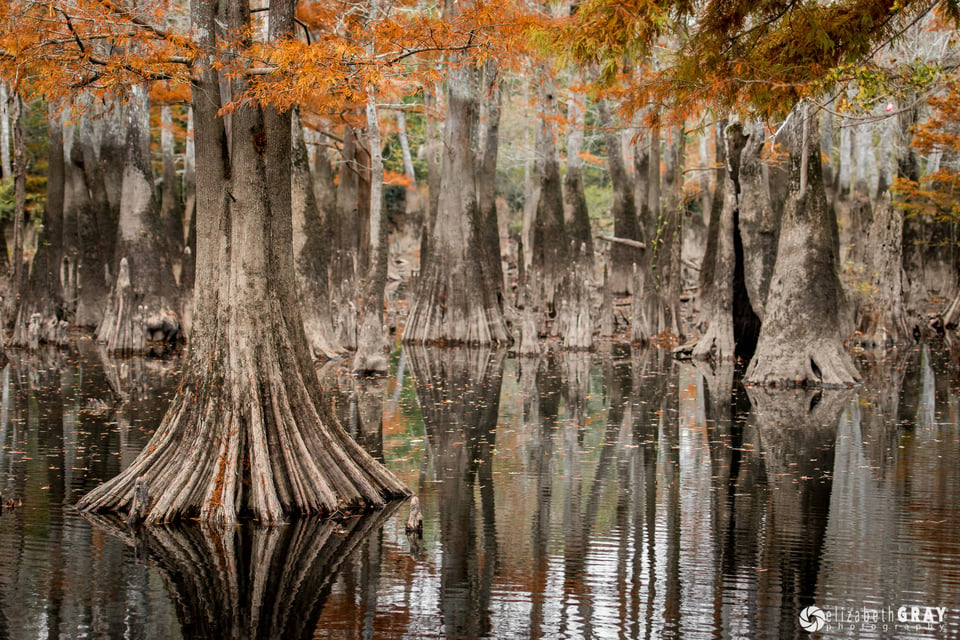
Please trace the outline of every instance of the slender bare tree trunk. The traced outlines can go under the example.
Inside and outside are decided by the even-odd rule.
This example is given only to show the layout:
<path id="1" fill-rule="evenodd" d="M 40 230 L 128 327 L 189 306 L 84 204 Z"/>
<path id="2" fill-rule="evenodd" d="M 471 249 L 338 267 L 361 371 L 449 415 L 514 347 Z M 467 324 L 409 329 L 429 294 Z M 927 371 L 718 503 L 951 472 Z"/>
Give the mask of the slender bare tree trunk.
<path id="1" fill-rule="evenodd" d="M 334 327 L 328 272 L 328 258 L 331 247 L 315 194 L 306 144 L 298 110 L 294 110 L 292 116 L 292 217 L 293 247 L 298 291 L 301 301 L 305 333 L 314 356 L 320 358 L 332 358 L 340 349 Z"/>
<path id="2" fill-rule="evenodd" d="M 15 311 L 18 305 L 23 285 L 24 250 L 23 243 L 23 231 L 25 219 L 27 163 L 24 133 L 24 105 L 22 97 L 15 93 L 12 99 L 13 109 L 13 176 L 15 199 L 13 245 L 11 271 L 11 289 L 13 293 L 13 305 L 10 311 Z"/>
<path id="3" fill-rule="evenodd" d="M 21 296 L 10 342 L 11 346 L 36 348 L 40 342 L 62 344 L 66 339 L 67 326 L 61 292 L 60 265 L 63 242 L 64 170 L 64 148 L 62 118 L 50 108 L 48 129 L 49 141 L 46 198 L 41 229 L 38 235 L 37 250 Z M 31 324 L 36 328 L 31 336 Z"/>
<path id="4" fill-rule="evenodd" d="M 422 221 L 423 208 L 414 165 L 407 130 L 405 109 L 397 109 L 396 116 L 397 135 L 400 143 L 404 170 L 404 175 L 408 182 L 405 186 L 405 212 L 408 224 L 413 219 L 419 225 Z"/>
<path id="5" fill-rule="evenodd" d="M 246 515 L 268 524 L 311 513 L 329 515 L 381 506 L 391 499 L 408 493 L 403 484 L 345 433 L 326 404 L 303 328 L 295 279 L 291 216 L 291 114 L 246 102 L 232 113 L 229 153 L 224 122 L 218 115 L 221 104 L 218 75 L 212 64 L 218 49 L 215 0 L 192 0 L 192 28 L 201 38 L 193 95 L 196 132 L 198 237 L 194 332 L 178 391 L 148 447 L 120 475 L 87 494 L 78 505 L 85 510 L 128 511 L 138 480 L 152 488 L 145 522 L 161 522 L 194 516 L 206 521 L 233 523 Z M 284 37 L 293 28 L 294 0 L 272 1 L 269 20 L 271 38 Z M 246 2 L 232 0 L 223 7 L 229 32 L 240 33 L 249 25 L 249 8 Z M 235 90 L 244 90 L 244 79 L 234 78 Z"/>
<path id="6" fill-rule="evenodd" d="M 653 237 L 656 229 L 661 210 L 661 135 L 659 126 L 655 126 L 650 129 L 648 142 L 649 148 L 647 202 L 647 217 L 645 226 L 648 230 L 647 236 Z"/>
<path id="7" fill-rule="evenodd" d="M 376 101 L 376 89 L 368 85 L 366 110 L 367 120 L 367 136 L 371 161 L 370 175 L 369 260 L 361 287 L 362 297 L 359 307 L 357 349 L 352 365 L 355 373 L 382 375 L 386 374 L 388 364 L 386 354 L 387 349 L 386 328 L 384 324 L 384 308 L 388 252 L 388 226 L 384 210 L 383 182 L 384 174 L 378 109 Z"/>
<path id="8" fill-rule="evenodd" d="M 10 96 L 5 82 L 0 81 L 0 172 L 4 181 L 11 181 L 13 173 L 11 159 L 10 134 L 10 113 L 9 106 Z"/>

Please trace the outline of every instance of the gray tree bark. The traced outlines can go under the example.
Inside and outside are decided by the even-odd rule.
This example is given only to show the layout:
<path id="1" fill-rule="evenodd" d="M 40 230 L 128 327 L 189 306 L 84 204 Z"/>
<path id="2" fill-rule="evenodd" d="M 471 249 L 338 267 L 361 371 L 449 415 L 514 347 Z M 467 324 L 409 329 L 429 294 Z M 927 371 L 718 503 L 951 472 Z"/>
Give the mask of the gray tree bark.
<path id="1" fill-rule="evenodd" d="M 367 136 L 370 156 L 369 259 L 361 285 L 362 299 L 359 305 L 357 348 L 352 367 L 355 373 L 382 375 L 386 374 L 388 364 L 386 355 L 387 343 L 383 309 L 387 274 L 388 245 L 388 226 L 384 210 L 383 182 L 384 174 L 379 119 L 375 89 L 368 85 L 366 110 L 367 120 Z"/>
<path id="2" fill-rule="evenodd" d="M 265 524 L 308 514 L 326 515 L 375 508 L 408 492 L 398 479 L 349 438 L 326 405 L 303 329 L 295 281 L 291 217 L 291 115 L 246 102 L 232 113 L 229 153 L 223 119 L 218 117 L 220 106 L 219 75 L 211 65 L 218 46 L 214 0 L 194 0 L 191 7 L 192 28 L 201 40 L 192 97 L 196 124 L 198 240 L 194 330 L 179 389 L 149 445 L 121 474 L 82 497 L 79 508 L 92 511 L 128 511 L 136 481 L 140 477 L 157 490 L 146 513 L 147 525 L 190 517 L 230 524 L 247 515 Z M 270 38 L 284 37 L 293 29 L 294 0 L 275 0 L 269 8 Z M 227 28 L 238 32 L 250 24 L 249 6 L 244 2 L 232 0 L 224 7 Z M 243 77 L 233 79 L 237 93 L 245 88 Z"/>
<path id="3" fill-rule="evenodd" d="M 4 304 L 5 317 L 9 317 L 6 312 L 14 312 L 17 307 L 23 284 L 24 253 L 23 234 L 25 220 L 27 167 L 26 146 L 24 135 L 25 106 L 22 97 L 17 92 L 12 96 L 13 114 L 13 178 L 15 207 L 13 225 L 13 242 L 10 273 L 11 277 L 12 305 Z"/>
<path id="4" fill-rule="evenodd" d="M 293 247 L 297 286 L 302 305 L 303 322 L 306 336 L 314 356 L 320 358 L 332 358 L 341 350 L 334 327 L 328 271 L 328 260 L 331 247 L 315 194 L 306 145 L 298 110 L 294 110 L 291 117 L 293 142 L 291 171 L 292 185 L 292 215 Z"/>
<path id="5" fill-rule="evenodd" d="M 565 226 L 568 231 L 574 260 L 583 259 L 583 264 L 591 271 L 594 259 L 593 242 L 589 213 L 586 200 L 583 173 L 583 162 L 582 155 L 586 123 L 585 110 L 578 97 L 571 97 L 568 101 L 567 117 L 569 121 L 568 127 L 566 156 L 567 160 L 563 186 L 565 213 Z"/>
<path id="6" fill-rule="evenodd" d="M 535 142 L 535 179 L 538 183 L 539 195 L 533 221 L 532 282 L 536 297 L 535 302 L 541 310 L 541 315 L 555 313 L 555 295 L 566 267 L 568 258 L 568 247 L 564 218 L 563 193 L 557 145 L 557 87 L 553 80 L 546 77 L 547 72 L 542 69 L 538 91 L 539 119 Z"/>
<path id="7" fill-rule="evenodd" d="M 40 343 L 62 344 L 66 339 L 66 322 L 61 291 L 60 268 L 63 243 L 63 220 L 65 165 L 62 117 L 51 109 L 48 120 L 48 171 L 45 203 L 41 230 L 38 235 L 37 249 L 28 278 L 21 296 L 9 345 L 17 347 L 34 347 Z M 30 324 L 33 319 L 38 332 L 35 338 L 30 335 Z"/>
<path id="8" fill-rule="evenodd" d="M 485 125 L 481 132 L 481 145 L 477 177 L 478 201 L 482 218 L 484 247 L 499 304 L 503 309 L 504 285 L 498 217 L 496 202 L 496 179 L 500 132 L 501 104 L 501 82 L 500 72 L 494 60 L 488 60 L 484 67 Z"/>
<path id="9" fill-rule="evenodd" d="M 426 261 L 421 267 L 420 285 L 406 325 L 402 341 L 416 343 L 491 344 L 510 342 L 510 337 L 483 247 L 482 216 L 477 198 L 475 153 L 474 146 L 478 104 L 476 70 L 465 65 L 450 74 L 447 91 L 447 118 L 445 122 L 440 185 L 436 222 L 431 226 Z"/>
<path id="10" fill-rule="evenodd" d="M 141 353 L 159 343 L 175 343 L 181 339 L 179 289 L 176 283 L 169 253 L 169 228 L 162 219 L 160 205 L 155 191 L 150 154 L 149 106 L 146 86 L 135 85 L 130 88 L 126 114 L 126 147 L 115 261 L 113 271 L 116 277 L 102 319 L 96 331 L 97 340 L 112 354 Z"/>
<path id="11" fill-rule="evenodd" d="M 5 82 L 0 81 L 0 173 L 4 181 L 11 181 L 13 173 L 11 160 L 10 131 L 9 93 Z"/>
<path id="12" fill-rule="evenodd" d="M 719 213 L 711 216 L 709 233 L 714 249 L 706 253 L 703 271 L 709 273 L 709 294 L 704 301 L 704 317 L 708 323 L 707 331 L 699 340 L 693 352 L 694 358 L 705 359 L 712 355 L 717 361 L 733 357 L 735 352 L 734 315 L 734 278 L 736 267 L 735 236 L 739 231 L 734 224 L 740 202 L 740 157 L 747 139 L 739 122 L 728 126 L 722 136 L 725 150 L 717 155 L 730 159 L 720 177 L 725 181 L 723 185 L 718 184 L 716 197 L 722 197 Z"/>
<path id="13" fill-rule="evenodd" d="M 855 384 L 859 377 L 851 357 L 844 349 L 841 313 L 844 308 L 834 245 L 835 214 L 827 201 L 822 178 L 819 144 L 810 142 L 811 132 L 816 132 L 816 120 L 802 104 L 791 115 L 791 120 L 785 127 L 790 153 L 790 190 L 781 222 L 777 254 L 756 351 L 746 372 L 746 381 L 752 384 L 771 386 L 820 385 L 827 387 Z"/>
<path id="14" fill-rule="evenodd" d="M 636 241 L 642 240 L 632 184 L 627 174 L 623 158 L 623 150 L 619 129 L 615 127 L 609 106 L 604 99 L 597 104 L 599 121 L 607 148 L 607 157 L 614 197 L 611 214 L 614 222 L 614 235 L 619 238 Z M 608 285 L 613 294 L 625 294 L 638 293 L 632 290 L 633 264 L 640 264 L 644 256 L 643 250 L 620 243 L 612 243 L 609 249 L 609 261 L 610 265 Z"/>
<path id="15" fill-rule="evenodd" d="M 891 196 L 888 191 L 878 204 L 866 237 L 866 271 L 868 290 L 860 296 L 857 312 L 857 342 L 862 346 L 869 348 L 873 347 L 882 349 L 894 346 L 905 341 L 909 335 L 903 303 L 902 260 L 903 214 L 891 200 Z"/>
<path id="16" fill-rule="evenodd" d="M 161 106 L 161 136 L 162 188 L 160 195 L 160 216 L 164 231 L 163 240 L 178 282 L 182 279 L 184 245 L 185 239 L 183 217 L 184 211 L 180 183 L 177 179 L 173 114 L 173 107 L 167 104 Z"/>
<path id="17" fill-rule="evenodd" d="M 683 181 L 682 170 L 685 154 L 685 132 L 682 126 L 671 131 L 665 156 L 663 181 L 664 201 L 657 209 L 656 225 L 650 235 L 650 245 L 646 251 L 646 269 L 643 296 L 644 311 L 643 318 L 647 325 L 642 334 L 651 337 L 667 333 L 677 338 L 682 337 L 679 308 L 680 302 L 681 268 L 680 259 L 683 207 L 682 190 Z"/>

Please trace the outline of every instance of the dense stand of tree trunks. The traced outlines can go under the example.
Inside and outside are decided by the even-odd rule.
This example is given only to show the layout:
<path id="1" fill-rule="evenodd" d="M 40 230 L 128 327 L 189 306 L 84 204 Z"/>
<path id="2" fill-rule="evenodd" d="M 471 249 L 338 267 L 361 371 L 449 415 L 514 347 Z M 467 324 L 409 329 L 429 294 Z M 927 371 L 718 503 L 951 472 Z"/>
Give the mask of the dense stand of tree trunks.
<path id="1" fill-rule="evenodd" d="M 708 248 L 704 256 L 703 273 L 709 273 L 710 284 L 704 297 L 704 317 L 708 324 L 706 332 L 699 340 L 692 355 L 697 358 L 706 358 L 712 356 L 719 361 L 732 358 L 736 351 L 734 301 L 736 293 L 735 278 L 738 269 L 742 274 L 743 250 L 738 253 L 736 247 L 740 230 L 737 222 L 741 200 L 741 187 L 740 176 L 741 158 L 747 138 L 740 123 L 733 123 L 723 131 L 723 152 L 718 151 L 717 156 L 727 158 L 726 167 L 722 173 L 723 184 L 718 184 L 714 201 L 721 200 L 719 213 L 711 216 L 708 234 Z"/>
<path id="2" fill-rule="evenodd" d="M 370 85 L 367 89 L 367 136 L 370 158 L 370 183 L 367 263 L 363 265 L 363 278 L 358 288 L 361 298 L 358 308 L 357 348 L 353 363 L 353 369 L 356 373 L 382 375 L 388 370 L 386 357 L 387 343 L 384 319 L 384 308 L 388 253 L 388 223 L 384 209 L 383 181 L 384 173 L 378 110 L 375 90 Z"/>
<path id="3" fill-rule="evenodd" d="M 567 263 L 569 250 L 564 222 L 563 190 L 557 145 L 557 125 L 558 107 L 556 83 L 545 70 L 540 70 L 541 76 L 538 85 L 538 119 L 535 141 L 535 179 L 537 183 L 537 197 L 533 220 L 532 245 L 532 281 L 538 306 L 541 311 L 541 321 L 545 321 L 545 316 L 554 314 L 556 303 L 554 298 Z"/>
<path id="4" fill-rule="evenodd" d="M 49 144 L 48 149 L 48 171 L 45 203 L 41 230 L 38 236 L 37 250 L 32 262 L 31 269 L 20 297 L 17 313 L 9 342 L 11 346 L 36 348 L 41 343 L 61 344 L 65 341 L 67 321 L 61 291 L 61 259 L 63 243 L 63 220 L 65 163 L 62 118 L 51 110 L 48 125 Z"/>
<path id="5" fill-rule="evenodd" d="M 137 482 L 145 482 L 154 491 L 145 515 L 148 523 L 192 517 L 230 524 L 245 516 L 270 524 L 304 514 L 323 514 L 370 509 L 407 493 L 405 486 L 347 435 L 325 404 L 304 331 L 297 295 L 292 245 L 291 182 L 291 114 L 267 107 L 244 103 L 231 114 L 230 145 L 220 112 L 220 78 L 210 60 L 217 47 L 216 6 L 211 0 L 195 0 L 191 13 L 193 31 L 202 35 L 198 77 L 194 80 L 193 101 L 196 138 L 198 237 L 194 332 L 176 396 L 147 448 L 120 474 L 83 497 L 78 506 L 87 511 L 129 511 Z M 269 15 L 270 38 L 284 37 L 293 27 L 294 1 L 272 2 Z M 249 6 L 234 0 L 223 7 L 229 28 L 241 30 L 249 24 Z M 234 88 L 243 91 L 244 79 L 236 78 Z"/>

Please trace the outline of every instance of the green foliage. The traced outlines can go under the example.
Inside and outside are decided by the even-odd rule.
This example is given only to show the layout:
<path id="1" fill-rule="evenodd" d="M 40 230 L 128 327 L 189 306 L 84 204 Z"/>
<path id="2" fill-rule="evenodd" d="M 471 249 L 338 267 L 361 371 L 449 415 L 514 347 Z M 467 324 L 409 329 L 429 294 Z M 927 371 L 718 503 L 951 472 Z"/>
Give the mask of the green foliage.
<path id="1" fill-rule="evenodd" d="M 41 223 L 43 210 L 45 204 L 46 176 L 28 176 L 26 195 L 26 219 L 36 224 Z M 5 182 L 0 185 L 0 222 L 8 222 L 13 220 L 15 215 L 15 192 L 13 182 Z"/>
<path id="2" fill-rule="evenodd" d="M 47 133 L 47 107 L 42 101 L 34 101 L 26 104 L 22 125 L 24 134 L 27 168 L 25 218 L 37 224 L 41 221 L 46 198 L 48 138 Z M 13 181 L 0 183 L 0 222 L 12 221 L 15 213 L 15 194 Z"/>

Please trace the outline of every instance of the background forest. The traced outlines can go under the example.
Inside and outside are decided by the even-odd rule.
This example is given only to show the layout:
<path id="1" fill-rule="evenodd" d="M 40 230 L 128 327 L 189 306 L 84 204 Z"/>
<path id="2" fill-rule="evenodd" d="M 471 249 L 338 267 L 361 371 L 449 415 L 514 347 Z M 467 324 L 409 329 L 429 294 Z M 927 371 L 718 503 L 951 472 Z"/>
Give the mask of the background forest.
<path id="1" fill-rule="evenodd" d="M 739 357 L 748 384 L 849 386 L 860 379 L 849 348 L 884 349 L 935 335 L 952 342 L 960 310 L 955 196 L 958 181 L 956 4 L 952 2 L 559 2 L 257 2 L 65 0 L 15 0 L 0 9 L 2 217 L 7 245 L 2 317 L 12 349 L 67 342 L 72 328 L 91 331 L 111 354 L 158 352 L 187 340 L 192 362 L 160 432 L 209 439 L 208 424 L 249 420 L 252 436 L 221 435 L 219 450 L 174 473 L 185 491 L 162 499 L 155 520 L 200 509 L 205 516 L 230 519 L 235 510 L 225 493 L 269 522 L 292 509 L 336 511 L 341 499 L 327 484 L 347 462 L 302 463 L 317 442 L 298 435 L 304 421 L 324 425 L 315 383 L 297 378 L 313 360 L 350 355 L 355 373 L 384 373 L 391 343 L 510 345 L 522 356 L 539 353 L 543 339 L 577 351 L 609 338 L 677 346 L 677 353 L 719 362 Z M 349 480 L 372 502 L 402 490 L 362 455 Z M 264 495 L 246 496 L 218 461 L 273 465 Z M 85 506 L 126 510 L 135 497 L 134 481 L 153 463 L 143 462 Z M 305 447 L 281 464 L 268 455 L 271 438 Z M 189 398 L 193 386 L 205 392 L 203 408 Z"/>
<path id="2" fill-rule="evenodd" d="M 882 8 L 855 3 L 794 5 L 489 3 L 450 6 L 372 1 L 365 3 L 298 3 L 295 33 L 271 49 L 250 33 L 242 54 L 221 60 L 226 78 L 245 65 L 254 80 L 245 92 L 225 96 L 224 120 L 239 102 L 257 100 L 295 110 L 293 201 L 297 277 L 308 338 L 317 358 L 358 350 L 356 370 L 383 371 L 384 325 L 363 331 L 363 300 L 410 342 L 516 342 L 522 352 L 537 351 L 537 337 L 558 336 L 569 348 L 589 348 L 595 337 L 624 333 L 635 342 L 700 340 L 696 355 L 754 355 L 789 199 L 790 122 L 803 120 L 800 147 L 818 148 L 828 213 L 817 225 L 833 236 L 835 263 L 799 279 L 840 278 L 844 288 L 828 301 L 833 333 L 867 347 L 886 347 L 934 331 L 947 336 L 957 324 L 955 54 L 951 4 L 911 3 Z M 13 347 L 64 341 L 68 325 L 86 328 L 116 352 L 136 352 L 190 336 L 195 242 L 195 163 L 189 81 L 188 7 L 181 3 L 13 2 L 4 12 L 0 113 L 3 186 L 0 207 L 7 246 L 2 315 Z M 433 234 L 458 222 L 437 210 L 450 207 L 471 220 L 488 256 L 448 299 L 427 259 Z M 850 382 L 857 376 L 838 354 L 827 361 L 773 367 L 771 381 Z M 443 204 L 445 164 L 462 173 L 448 182 L 474 185 L 475 215 L 464 202 Z M 453 168 L 445 132 L 458 126 L 468 167 Z M 438 296 L 470 317 L 476 304 L 483 322 L 435 312 Z M 142 174 L 143 192 L 123 202 L 128 171 Z M 725 223 L 725 190 L 736 190 L 735 218 Z M 266 10 L 254 7 L 249 29 L 267 29 Z M 377 265 L 380 233 L 389 249 L 388 267 Z M 448 274 L 463 256 L 434 260 Z M 119 303 L 128 280 L 136 302 Z M 781 333 L 790 316 L 766 324 Z M 462 105 L 453 84 L 462 83 L 467 105 Z M 792 339 L 776 335 L 779 350 Z M 479 291 L 478 300 L 454 300 Z M 131 267 L 132 245 L 141 259 Z"/>

